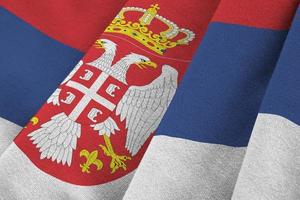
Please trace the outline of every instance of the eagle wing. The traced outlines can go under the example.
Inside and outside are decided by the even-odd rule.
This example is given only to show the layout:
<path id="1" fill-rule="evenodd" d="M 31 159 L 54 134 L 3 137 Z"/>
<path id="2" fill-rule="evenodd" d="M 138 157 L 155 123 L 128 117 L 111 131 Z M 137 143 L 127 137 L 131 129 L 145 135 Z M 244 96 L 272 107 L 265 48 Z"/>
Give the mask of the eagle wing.
<path id="1" fill-rule="evenodd" d="M 58 87 L 47 100 L 48 105 L 49 104 L 51 103 L 56 106 L 56 105 L 59 106 L 60 104 L 59 99 L 59 95 L 61 91 L 60 87 L 59 89 Z"/>
<path id="2" fill-rule="evenodd" d="M 162 71 L 161 75 L 149 84 L 144 86 L 130 86 L 129 88 L 117 106 L 116 111 L 116 115 L 120 115 L 120 119 L 122 122 L 126 118 L 126 126 L 127 132 L 126 143 L 125 147 L 133 156 L 136 155 L 139 150 L 144 143 L 150 135 L 152 133 L 156 130 L 172 99 L 175 93 L 177 86 L 177 80 L 178 74 L 177 70 L 167 64 L 162 67 Z"/>
<path id="3" fill-rule="evenodd" d="M 64 113 L 59 113 L 51 118 L 51 120 L 41 125 L 41 127 L 28 135 L 33 144 L 39 149 L 40 155 L 40 159 L 46 159 L 44 158 L 50 159 L 59 163 L 61 162 L 64 166 L 67 163 L 70 167 L 72 160 L 73 149 L 75 151 L 77 144 L 77 140 L 81 134 L 81 125 L 75 122 L 68 118 L 68 116 Z"/>

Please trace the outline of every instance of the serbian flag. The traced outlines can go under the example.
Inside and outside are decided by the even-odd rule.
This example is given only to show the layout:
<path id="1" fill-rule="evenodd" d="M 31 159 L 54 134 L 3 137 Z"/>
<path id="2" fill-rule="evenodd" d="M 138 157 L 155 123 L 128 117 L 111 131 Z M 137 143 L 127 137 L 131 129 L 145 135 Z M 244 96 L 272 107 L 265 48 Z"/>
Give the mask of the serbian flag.
<path id="1" fill-rule="evenodd" d="M 147 151 L 123 199 L 217 199 L 221 200 L 231 199 L 235 188 L 234 200 L 269 199 L 286 199 L 293 200 L 299 198 L 296 181 L 299 177 L 297 173 L 298 160 L 293 160 L 293 156 L 297 156 L 299 151 L 296 125 L 277 116 L 263 115 L 259 114 L 257 127 L 254 131 L 255 136 L 250 146 L 243 165 L 243 160 L 257 115 L 269 81 L 272 76 L 272 92 L 267 92 L 261 112 L 287 115 L 295 120 L 298 113 L 297 105 L 297 70 L 298 38 L 299 27 L 296 16 L 293 27 L 286 42 L 289 27 L 294 17 L 297 6 L 297 1 L 243 1 L 221 0 L 214 14 L 207 31 L 160 126 Z M 235 183 L 240 172 L 238 184 Z M 283 48 L 285 44 L 289 49 Z M 292 64 L 291 68 L 286 67 Z M 146 197 L 142 196 L 147 193 Z"/>
<path id="2" fill-rule="evenodd" d="M 299 30 L 300 32 L 300 12 L 298 7 L 290 30 L 285 41 L 279 58 L 260 107 L 258 116 L 254 126 L 250 141 L 234 192 L 233 199 L 300 199 L 299 186 L 299 155 L 300 149 L 299 145 L 300 137 L 299 132 L 300 116 L 299 93 L 300 87 L 299 67 L 300 61 L 299 57 L 300 43 Z"/>
<path id="3" fill-rule="evenodd" d="M 3 152 L 20 130 L 38 110 L 61 81 L 72 69 L 97 38 L 103 31 L 124 4 L 125 0 L 115 3 L 105 0 L 97 1 L 93 1 L 88 4 L 80 3 L 66 0 L 57 2 L 45 1 L 37 2 L 33 3 L 26 0 L 21 2 L 4 0 L 0 2 L 0 36 L 1 40 L 0 51 L 1 52 L 0 61 L 1 70 L 0 77 L 1 82 L 0 87 L 1 94 L 0 97 L 0 154 Z M 102 12 L 97 12 L 99 8 Z"/>
<path id="4" fill-rule="evenodd" d="M 22 5 L 7 2 L 1 11 L 8 28 L 6 35 L 19 34 L 23 36 L 14 37 L 16 47 L 9 52 L 10 42 L 4 45 L 9 47 L 2 49 L 7 52 L 5 67 L 12 63 L 2 78 L 10 81 L 4 85 L 1 106 L 3 130 L 11 129 L 11 133 L 7 132 L 3 134 L 17 133 L 20 125 L 24 127 L 14 140 L 2 154 L 0 158 L 0 186 L 1 196 L 5 199 L 121 199 L 125 192 L 154 134 L 170 103 L 199 43 L 218 2 L 211 4 L 191 0 L 186 4 L 191 6 L 182 6 L 180 2 L 175 4 L 165 0 L 153 2 L 130 0 L 111 19 L 101 34 L 97 36 L 84 57 L 78 50 L 85 50 L 87 41 L 80 41 L 87 25 L 78 27 L 74 24 L 73 30 L 67 30 L 65 35 L 73 38 L 64 39 L 58 32 L 51 30 L 57 26 L 63 30 L 65 26 L 58 20 L 51 28 L 39 23 L 40 16 L 29 16 L 21 9 Z M 35 29 L 22 20 L 16 17 L 12 12 L 18 13 L 31 23 L 35 24 L 51 37 L 64 41 L 63 45 Z M 88 16 L 83 15 L 87 19 L 83 22 L 97 28 L 97 22 L 101 16 Z M 12 58 L 19 53 L 14 51 L 24 46 L 23 50 L 29 47 L 40 49 L 39 43 L 51 50 L 19 51 L 20 57 Z M 98 9 L 105 10 L 105 6 L 91 6 L 90 12 L 95 13 Z M 79 5 L 75 9 L 85 13 L 90 11 Z M 17 73 L 20 68 L 20 63 L 26 63 L 22 73 Z M 76 49 L 66 46 L 77 41 Z M 103 17 L 108 17 L 114 13 L 113 10 Z M 57 9 L 60 16 L 63 9 Z M 206 14 L 198 13 L 202 9 Z M 22 29 L 16 28 L 16 22 Z M 95 30 L 90 29 L 90 35 Z M 94 21 L 88 22 L 89 17 Z M 77 15 L 75 19 L 81 19 Z"/>
<path id="5" fill-rule="evenodd" d="M 298 1 L 235 1 L 231 0 L 201 1 L 196 0 L 180 1 L 159 0 L 155 2 L 143 0 L 131 0 L 115 3 L 94 0 L 89 4 L 68 2 L 52 4 L 43 2 L 32 5 L 26 1 L 22 3 L 4 2 L 1 10 L 1 38 L 6 38 L 1 47 L 1 71 L 0 124 L 2 146 L 0 160 L 0 194 L 2 199 L 117 199 L 135 200 L 170 199 L 240 199 L 298 199 L 297 150 L 297 89 L 298 17 L 294 15 L 298 6 Z"/>

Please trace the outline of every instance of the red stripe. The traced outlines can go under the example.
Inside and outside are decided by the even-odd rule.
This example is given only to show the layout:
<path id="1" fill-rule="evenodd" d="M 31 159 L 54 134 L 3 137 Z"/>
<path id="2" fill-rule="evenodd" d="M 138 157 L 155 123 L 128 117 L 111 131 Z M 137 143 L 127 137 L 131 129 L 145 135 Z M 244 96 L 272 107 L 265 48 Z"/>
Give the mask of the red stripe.
<path id="1" fill-rule="evenodd" d="M 222 0 L 212 20 L 213 21 L 244 25 L 256 27 L 261 28 L 267 28 L 281 30 L 288 29 L 290 25 L 295 12 L 298 6 L 298 0 L 243 0 Z"/>
<path id="2" fill-rule="evenodd" d="M 67 0 L 53 1 L 49 0 L 37 1 L 25 0 L 19 1 L 1 0 L 1 4 L 7 9 L 25 21 L 49 36 L 65 44 L 84 52 L 88 50 L 91 45 L 102 32 L 122 7 L 127 0 L 120 0 L 116 1 L 108 0 L 96 0 L 82 1 Z"/>
<path id="3" fill-rule="evenodd" d="M 16 1 L 6 0 L 1 0 L 1 3 L 4 7 L 36 28 L 47 35 L 65 44 L 84 52 L 86 52 L 96 39 L 104 30 L 118 12 L 124 5 L 127 0 L 120 0 L 116 1 L 106 0 L 91 0 L 87 3 L 86 1 L 75 1 L 71 0 L 51 1 L 52 0 L 35 1 L 33 4 L 31 0 Z M 219 2 L 219 0 L 205 0 L 203 1 L 195 1 L 191 4 L 186 4 L 180 8 L 172 9 L 174 6 L 168 1 L 163 1 L 162 5 L 168 12 L 166 12 L 166 17 L 171 16 L 178 16 L 177 20 L 179 24 L 186 26 L 187 23 L 190 28 L 196 32 L 197 40 L 198 42 L 192 44 L 192 50 L 196 49 L 206 30 L 208 24 L 212 17 Z M 134 0 L 129 2 L 135 6 L 139 6 L 143 7 L 148 6 L 152 3 L 150 1 L 146 6 L 144 1 Z M 186 12 L 185 16 L 181 15 Z M 168 6 L 164 7 L 164 3 Z M 189 20 L 193 18 L 193 22 Z"/>

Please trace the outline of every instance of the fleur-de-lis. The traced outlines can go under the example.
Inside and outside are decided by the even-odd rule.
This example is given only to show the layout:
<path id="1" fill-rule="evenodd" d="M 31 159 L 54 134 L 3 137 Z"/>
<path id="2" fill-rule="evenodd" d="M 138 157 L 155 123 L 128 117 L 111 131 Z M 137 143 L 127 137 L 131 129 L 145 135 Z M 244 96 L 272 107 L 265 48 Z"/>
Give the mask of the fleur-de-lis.
<path id="1" fill-rule="evenodd" d="M 91 153 L 85 149 L 84 149 L 80 151 L 80 157 L 85 157 L 87 159 L 85 163 L 81 164 L 80 165 L 81 168 L 83 173 L 90 173 L 90 169 L 89 171 L 91 165 L 95 165 L 97 167 L 97 171 L 101 169 L 102 169 L 103 165 L 102 161 L 98 159 L 97 160 L 98 155 L 98 151 L 96 150 L 92 151 Z"/>

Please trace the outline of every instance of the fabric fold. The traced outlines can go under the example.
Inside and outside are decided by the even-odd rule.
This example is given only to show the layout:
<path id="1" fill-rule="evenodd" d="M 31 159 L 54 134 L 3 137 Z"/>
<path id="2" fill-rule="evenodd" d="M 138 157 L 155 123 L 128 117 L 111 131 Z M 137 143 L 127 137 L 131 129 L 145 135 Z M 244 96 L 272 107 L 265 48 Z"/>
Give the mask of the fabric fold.
<path id="1" fill-rule="evenodd" d="M 31 8 L 46 7 L 44 3 L 29 6 L 24 2 L 19 4 L 4 2 L 4 9 L 0 7 L 0 23 L 6 25 L 5 29 L 0 28 L 1 39 L 7 37 L 0 49 L 0 68 L 7 73 L 0 73 L 0 125 L 0 199 L 10 200 L 21 199 L 61 199 L 148 200 L 157 199 L 168 200 L 285 199 L 298 199 L 300 195 L 297 189 L 299 176 L 298 169 L 299 116 L 298 101 L 298 53 L 300 41 L 297 35 L 300 28 L 298 7 L 298 0 L 285 1 L 257 0 L 247 1 L 221 0 L 207 1 L 189 0 L 184 2 L 180 1 L 159 0 L 152 2 L 144 0 L 119 1 L 119 8 L 107 4 L 103 5 L 103 13 L 97 14 L 99 8 L 92 10 L 92 5 L 99 5 L 105 1 L 91 3 L 85 9 L 90 13 L 85 15 L 81 9 L 77 16 L 84 16 L 77 23 L 73 20 L 74 10 L 83 8 L 79 4 L 65 9 L 66 19 L 58 21 L 60 14 L 52 7 L 49 12 L 57 15 L 53 19 L 57 26 L 42 24 L 41 19 L 48 20 L 48 15 L 40 12 L 40 17 L 29 15 Z M 92 37 L 98 38 L 86 52 Z M 56 5 L 62 9 L 67 3 Z M 67 27 L 74 27 L 74 35 Z M 69 19 L 70 25 L 62 26 Z M 102 34 L 95 36 L 99 29 Z M 14 54 L 21 55 L 16 60 Z"/>
<path id="2" fill-rule="evenodd" d="M 95 197 L 103 199 L 121 199 L 153 135 L 169 105 L 188 65 L 197 47 L 206 28 L 209 18 L 209 14 L 203 16 L 198 9 L 213 8 L 210 4 L 204 4 L 195 0 L 188 1 L 193 7 L 183 7 L 179 4 L 171 4 L 164 0 L 157 1 L 155 5 L 146 1 L 130 0 L 120 11 L 90 49 L 47 100 L 38 112 L 31 119 L 0 158 L 0 177 L 1 181 L 0 192 L 3 199 L 40 199 L 41 195 L 46 199 L 63 198 L 94 199 Z M 177 15 L 179 11 L 185 14 L 185 19 Z M 197 20 L 202 23 L 190 23 Z M 31 186 L 24 187 L 27 182 Z M 15 171 L 9 167 L 14 166 Z"/>
<path id="3" fill-rule="evenodd" d="M 238 1 L 240 2 L 225 0 L 220 2 L 201 44 L 198 49 L 168 110 L 157 132 L 159 136 L 155 136 L 143 158 L 124 197 L 127 200 L 144 199 L 200 199 L 207 200 L 218 199 L 222 200 L 231 198 L 257 114 L 262 100 L 286 38 L 288 25 L 292 19 L 296 8 L 296 2 L 279 1 L 275 6 L 273 1 Z M 264 19 L 261 18 L 261 13 L 264 13 Z"/>
<path id="4" fill-rule="evenodd" d="M 298 189 L 299 185 L 299 124 L 299 84 L 300 80 L 297 74 L 299 70 L 299 60 L 298 56 L 300 48 L 300 39 L 298 35 L 300 28 L 300 13 L 298 8 L 297 12 L 282 51 L 266 93 L 256 121 L 242 167 L 237 181 L 232 199 L 244 200 L 245 199 L 300 199 L 300 194 Z"/>

